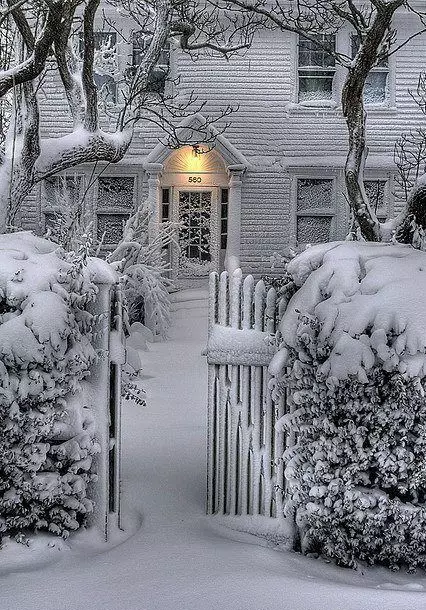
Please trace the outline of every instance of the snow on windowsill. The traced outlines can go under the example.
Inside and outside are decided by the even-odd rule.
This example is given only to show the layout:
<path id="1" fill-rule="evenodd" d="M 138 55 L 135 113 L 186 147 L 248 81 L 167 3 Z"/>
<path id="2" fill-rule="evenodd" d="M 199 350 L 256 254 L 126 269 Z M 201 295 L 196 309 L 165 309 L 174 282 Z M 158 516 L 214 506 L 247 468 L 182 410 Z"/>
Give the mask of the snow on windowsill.
<path id="1" fill-rule="evenodd" d="M 297 102 L 299 103 L 290 102 L 285 107 L 285 111 L 291 114 L 299 113 L 303 113 L 322 110 L 322 111 L 333 110 L 341 111 L 341 104 L 333 100 L 311 100 L 313 101 Z M 368 113 L 373 112 L 397 113 L 398 108 L 394 105 L 390 105 L 387 101 L 382 103 L 365 103 L 365 109 Z"/>
<path id="2" fill-rule="evenodd" d="M 320 110 L 334 110 L 338 108 L 338 103 L 334 100 L 310 100 L 312 101 L 307 101 L 295 103 L 293 102 L 288 103 L 285 107 L 285 111 L 290 112 Z"/>

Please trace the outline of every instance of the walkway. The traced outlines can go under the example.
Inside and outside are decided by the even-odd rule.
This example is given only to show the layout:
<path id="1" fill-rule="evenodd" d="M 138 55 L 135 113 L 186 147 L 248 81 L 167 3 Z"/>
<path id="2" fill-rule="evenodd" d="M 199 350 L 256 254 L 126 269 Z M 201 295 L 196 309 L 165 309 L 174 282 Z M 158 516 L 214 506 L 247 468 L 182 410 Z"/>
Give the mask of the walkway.
<path id="1" fill-rule="evenodd" d="M 205 359 L 200 355 L 205 343 L 207 304 L 193 291 L 177 295 L 170 342 L 151 345 L 149 352 L 143 354 L 149 403 L 145 408 L 127 405 L 124 410 L 125 459 L 124 470 L 124 491 L 128 526 L 135 529 L 135 534 L 125 542 L 107 551 L 100 545 L 95 552 L 77 540 L 70 551 L 55 550 L 53 562 L 36 570 L 12 571 L 0 567 L 0 610 L 324 610 L 400 610 L 404 608 L 419 610 L 426 607 L 425 579 L 392 574 L 384 570 L 375 571 L 367 576 L 294 554 L 278 552 L 253 544 L 255 538 L 237 533 L 231 538 L 204 516 L 205 483 L 206 381 Z"/>

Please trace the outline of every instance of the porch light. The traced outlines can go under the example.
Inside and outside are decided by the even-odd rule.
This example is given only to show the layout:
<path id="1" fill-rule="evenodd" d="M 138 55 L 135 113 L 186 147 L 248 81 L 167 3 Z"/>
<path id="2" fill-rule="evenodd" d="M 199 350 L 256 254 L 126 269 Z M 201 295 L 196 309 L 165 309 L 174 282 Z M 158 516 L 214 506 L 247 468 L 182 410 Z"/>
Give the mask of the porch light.
<path id="1" fill-rule="evenodd" d="M 203 165 L 203 156 L 202 151 L 200 145 L 192 145 L 188 150 L 186 154 L 186 161 L 187 171 L 192 172 L 198 172 L 202 171 Z"/>

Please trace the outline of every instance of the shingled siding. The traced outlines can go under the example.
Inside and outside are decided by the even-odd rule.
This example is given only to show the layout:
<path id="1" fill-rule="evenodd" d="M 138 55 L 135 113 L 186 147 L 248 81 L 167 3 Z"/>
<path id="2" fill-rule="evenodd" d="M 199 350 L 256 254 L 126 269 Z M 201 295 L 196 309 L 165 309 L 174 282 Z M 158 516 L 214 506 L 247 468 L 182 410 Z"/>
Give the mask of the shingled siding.
<path id="1" fill-rule="evenodd" d="M 267 31 L 257 35 L 250 50 L 227 61 L 221 58 L 201 57 L 196 63 L 176 48 L 173 54 L 172 73 L 179 78 L 178 93 L 184 98 L 194 92 L 200 102 L 206 102 L 201 112 L 206 116 L 218 116 L 227 105 L 235 107 L 232 115 L 218 123 L 218 128 L 229 121 L 225 136 L 251 163 L 243 182 L 241 257 L 244 273 L 257 273 L 267 269 L 273 252 L 282 250 L 294 232 L 294 182 L 300 170 L 306 175 L 310 167 L 315 167 L 314 178 L 323 169 L 330 168 L 339 194 L 338 205 L 345 208 L 342 171 L 347 147 L 347 133 L 339 105 L 339 88 L 344 78 L 344 70 L 338 67 L 335 78 L 336 108 L 306 108 L 297 104 L 297 37 L 291 34 Z M 413 40 L 390 59 L 390 97 L 387 105 L 368 108 L 368 134 L 370 178 L 388 176 L 393 172 L 393 149 L 395 140 L 401 133 L 423 122 L 424 118 L 408 93 L 408 89 L 415 90 L 423 65 L 426 36 L 422 35 Z M 64 95 L 57 83 L 50 79 L 44 83 L 40 106 L 45 110 L 42 128 L 46 136 L 58 136 L 68 132 L 71 126 Z M 151 152 L 162 135 L 157 128 L 145 122 L 138 128 L 128 155 L 120 166 L 140 170 L 145 156 Z M 22 217 L 28 227 L 36 226 L 39 218 L 38 191 L 28 201 Z M 415 31 L 415 16 L 399 15 L 397 21 L 401 40 Z M 348 50 L 349 32 L 341 31 L 337 42 L 341 50 Z M 346 227 L 344 210 L 338 224 L 341 238 Z M 390 205 L 391 210 L 399 210 L 402 202 L 397 200 Z M 113 125 L 113 118 L 104 118 L 104 128 Z"/>

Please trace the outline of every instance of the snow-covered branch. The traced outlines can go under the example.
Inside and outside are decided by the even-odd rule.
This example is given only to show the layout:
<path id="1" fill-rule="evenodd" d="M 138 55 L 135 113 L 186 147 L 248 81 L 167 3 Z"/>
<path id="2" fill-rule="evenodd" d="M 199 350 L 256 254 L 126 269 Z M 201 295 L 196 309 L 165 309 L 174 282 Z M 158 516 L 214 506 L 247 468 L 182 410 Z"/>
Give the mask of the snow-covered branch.
<path id="1" fill-rule="evenodd" d="M 22 12 L 19 6 L 12 9 L 11 14 L 20 32 L 27 47 L 31 54 L 19 63 L 8 70 L 0 71 L 0 97 L 2 97 L 15 86 L 34 79 L 41 74 L 44 69 L 56 31 L 60 26 L 63 9 L 67 3 L 60 0 L 52 0 L 49 4 L 44 25 L 39 35 L 34 40 L 26 19 L 22 19 Z"/>

